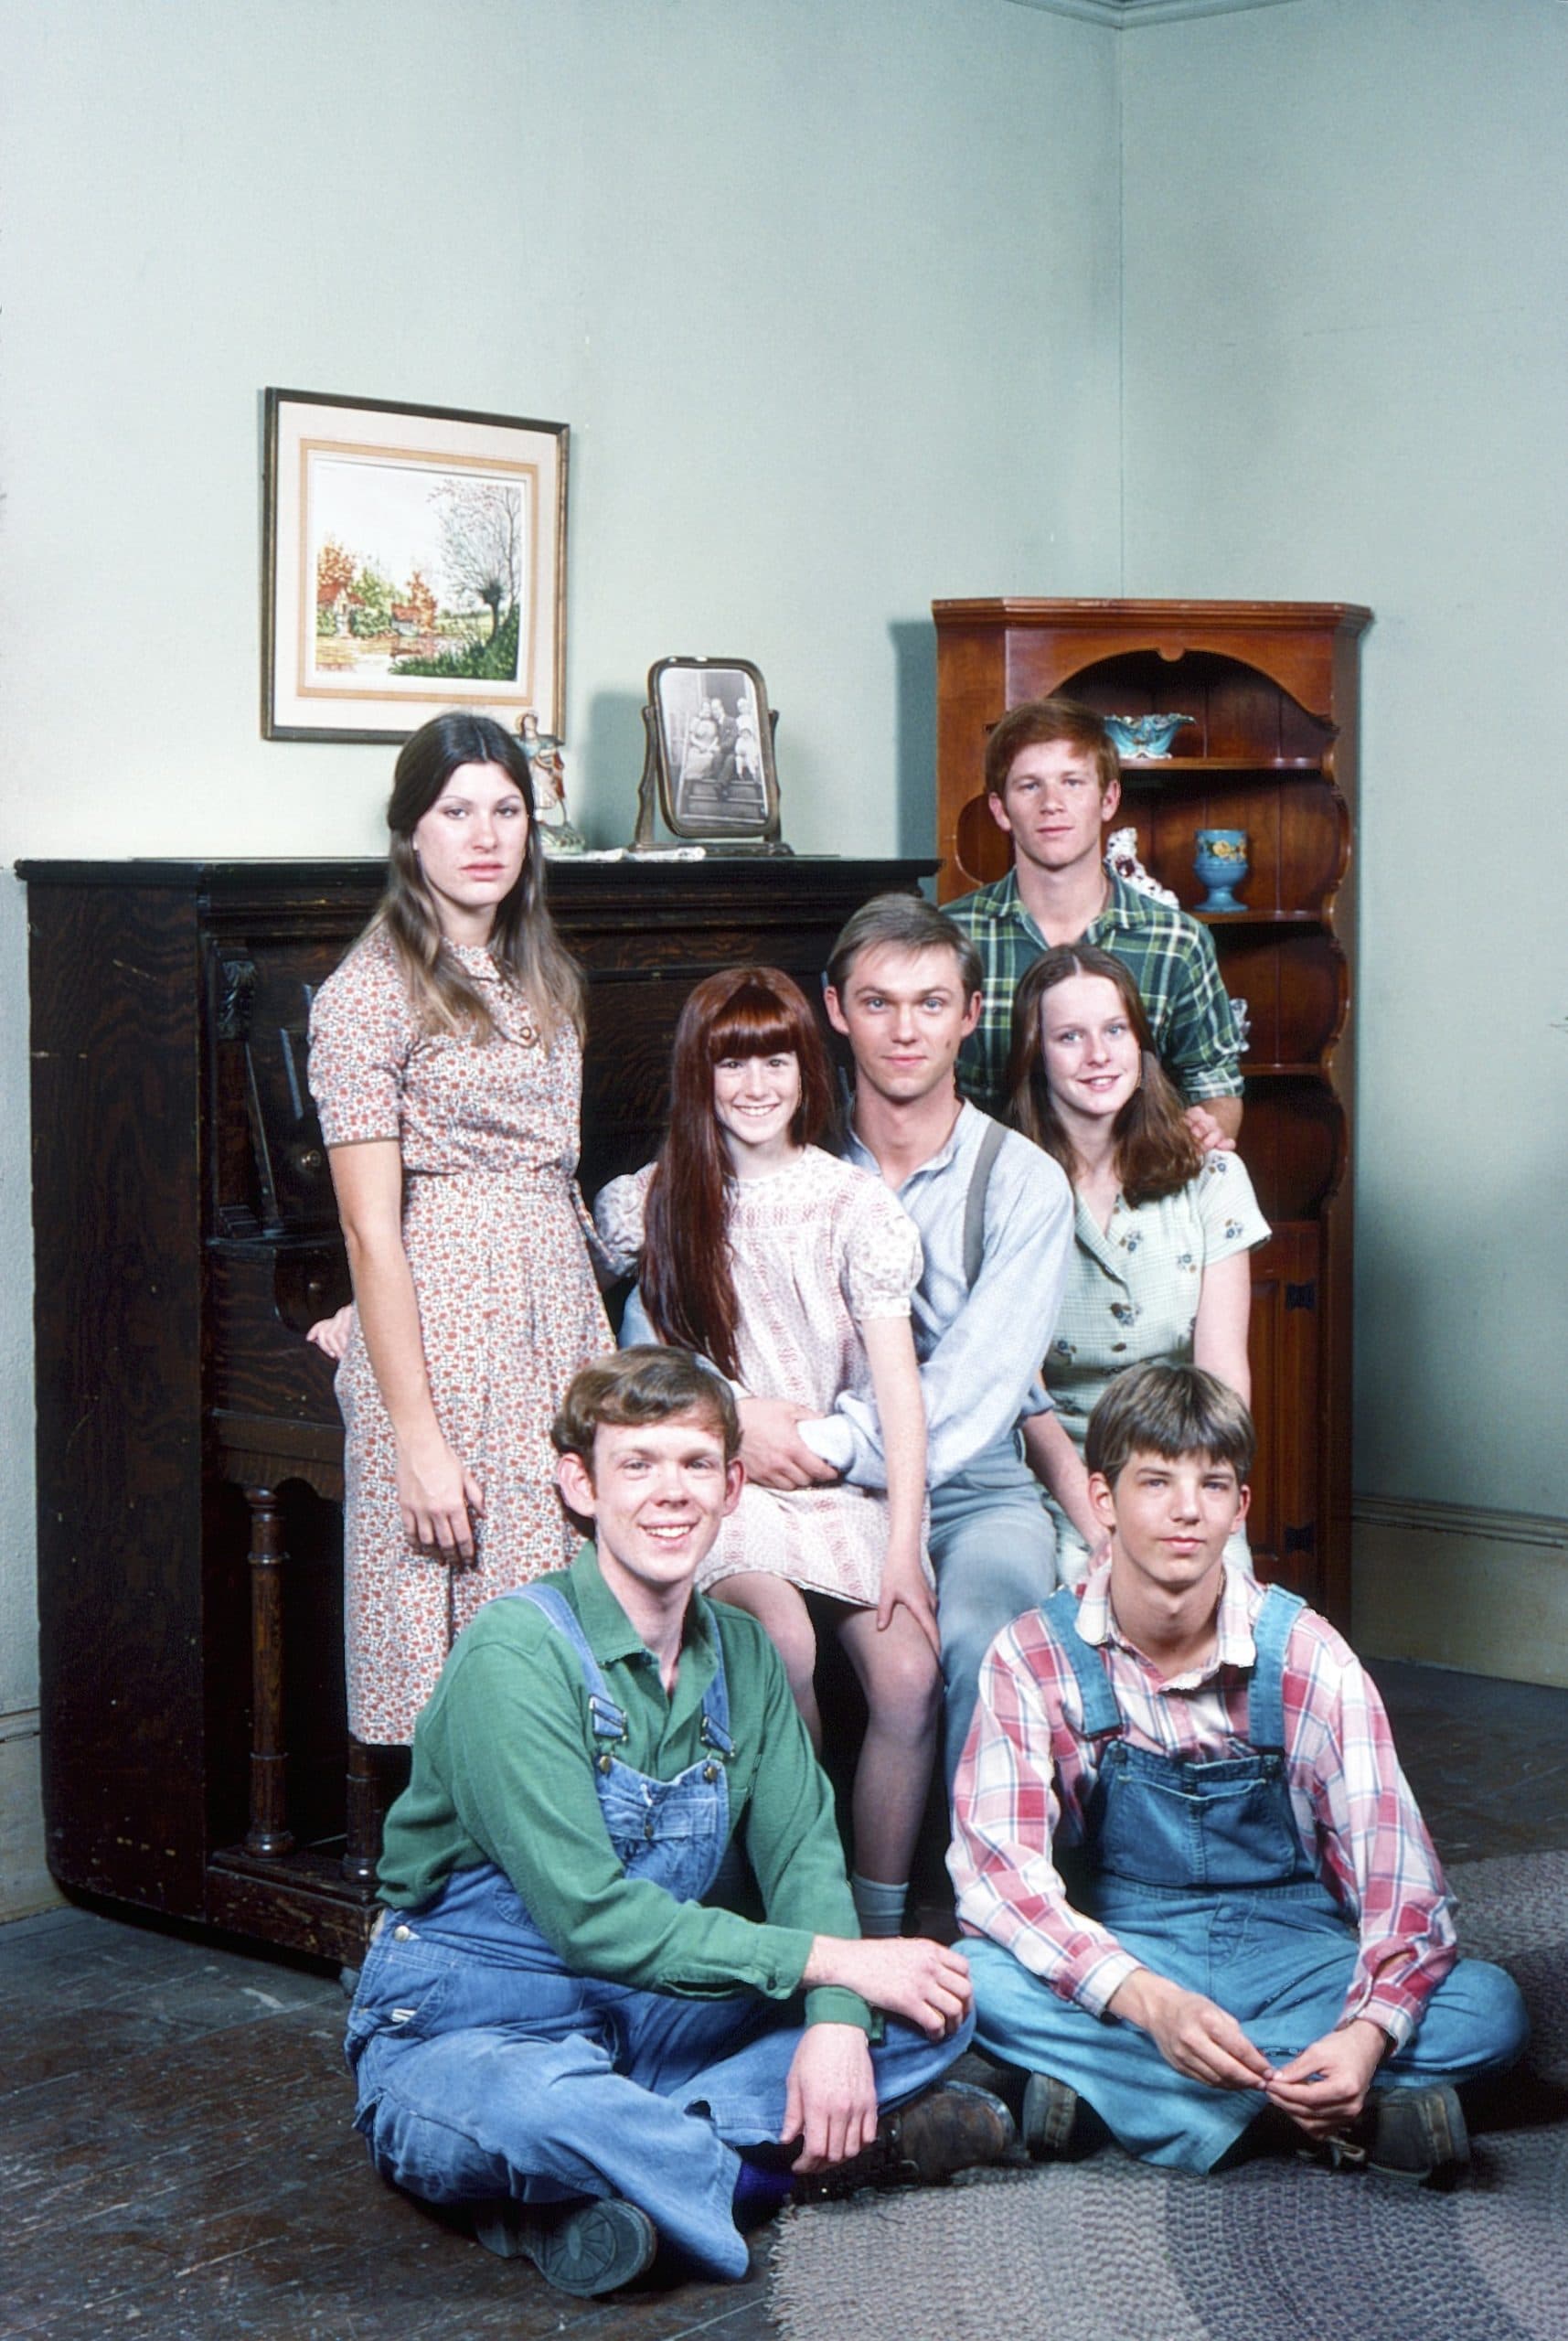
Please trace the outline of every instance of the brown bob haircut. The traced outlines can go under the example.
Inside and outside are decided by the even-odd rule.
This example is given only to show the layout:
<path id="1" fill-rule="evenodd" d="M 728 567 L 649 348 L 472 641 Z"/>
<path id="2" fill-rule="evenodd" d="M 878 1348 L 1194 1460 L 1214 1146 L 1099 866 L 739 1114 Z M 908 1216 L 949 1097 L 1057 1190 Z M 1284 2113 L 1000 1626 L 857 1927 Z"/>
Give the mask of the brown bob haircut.
<path id="1" fill-rule="evenodd" d="M 1005 800 L 1007 780 L 1016 758 L 1028 747 L 1065 740 L 1093 760 L 1101 797 L 1120 776 L 1119 758 L 1103 719 L 1095 711 L 1070 698 L 1059 696 L 1024 701 L 1008 711 L 993 728 L 987 742 L 984 768 L 987 792 Z"/>
<path id="2" fill-rule="evenodd" d="M 592 1476 L 595 1434 L 600 1427 L 637 1427 L 690 1416 L 701 1419 L 722 1442 L 727 1464 L 740 1453 L 741 1429 L 735 1403 L 729 1385 L 686 1351 L 648 1345 L 627 1349 L 587 1364 L 575 1374 L 552 1424 L 551 1438 L 558 1453 L 576 1455 Z"/>
<path id="3" fill-rule="evenodd" d="M 1086 1431 L 1084 1459 L 1089 1472 L 1101 1474 L 1113 1489 L 1120 1473 L 1135 1455 L 1153 1455 L 1169 1462 L 1193 1454 L 1233 1467 L 1239 1484 L 1246 1480 L 1255 1452 L 1255 1434 L 1250 1411 L 1237 1393 L 1217 1376 L 1193 1364 L 1154 1361 L 1129 1368 L 1112 1380 L 1093 1411 Z"/>
<path id="4" fill-rule="evenodd" d="M 646 1195 L 639 1279 L 643 1301 L 653 1327 L 667 1342 L 699 1352 L 728 1376 L 738 1378 L 738 1312 L 725 1228 L 733 1172 L 714 1107 L 714 1067 L 725 1060 L 792 1053 L 798 1065 L 802 1096 L 789 1132 L 796 1147 L 813 1144 L 833 1116 L 833 1087 L 825 1041 L 810 1007 L 794 980 L 774 967 L 749 966 L 720 972 L 696 986 L 681 1011 L 673 1045 L 669 1124 Z"/>
<path id="5" fill-rule="evenodd" d="M 1121 959 L 1093 946 L 1080 945 L 1053 946 L 1027 969 L 1015 992 L 1008 1079 L 1008 1112 L 1012 1124 L 1055 1160 L 1072 1180 L 1074 1160 L 1072 1144 L 1059 1116 L 1047 1074 L 1041 1022 L 1041 1007 L 1056 986 L 1076 977 L 1101 978 L 1114 985 L 1142 1055 L 1142 1082 L 1117 1115 L 1114 1131 L 1117 1174 L 1129 1203 L 1135 1206 L 1176 1192 L 1198 1174 L 1203 1155 L 1187 1123 L 1181 1099 L 1159 1064 L 1143 1000 L 1132 975 Z"/>

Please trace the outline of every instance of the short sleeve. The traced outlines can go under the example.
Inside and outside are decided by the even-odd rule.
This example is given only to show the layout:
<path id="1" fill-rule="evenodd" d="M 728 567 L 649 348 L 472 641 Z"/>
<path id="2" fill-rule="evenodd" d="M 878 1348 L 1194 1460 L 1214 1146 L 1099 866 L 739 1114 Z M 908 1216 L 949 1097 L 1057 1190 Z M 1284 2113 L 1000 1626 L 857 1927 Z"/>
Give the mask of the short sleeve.
<path id="1" fill-rule="evenodd" d="M 650 1165 L 637 1172 L 611 1181 L 595 1197 L 592 1216 L 601 1244 L 612 1269 L 620 1277 L 635 1272 L 644 1239 L 645 1201 L 654 1166 Z"/>
<path id="2" fill-rule="evenodd" d="M 371 947 L 359 946 L 316 993 L 310 1017 L 309 1081 L 327 1147 L 400 1138 L 403 1074 L 416 1037 L 411 1010 L 399 976 Z"/>
<path id="3" fill-rule="evenodd" d="M 868 1176 L 864 1197 L 858 1196 L 846 1225 L 844 1291 L 851 1317 L 858 1323 L 909 1316 L 912 1296 L 923 1270 L 923 1254 L 919 1232 L 909 1215 L 887 1190 Z"/>
<path id="4" fill-rule="evenodd" d="M 1249 1174 L 1238 1153 L 1217 1149 L 1207 1153 L 1194 1183 L 1199 1215 L 1204 1230 L 1204 1265 L 1212 1265 L 1236 1253 L 1253 1248 L 1267 1241 L 1272 1232 L 1258 1205 Z"/>

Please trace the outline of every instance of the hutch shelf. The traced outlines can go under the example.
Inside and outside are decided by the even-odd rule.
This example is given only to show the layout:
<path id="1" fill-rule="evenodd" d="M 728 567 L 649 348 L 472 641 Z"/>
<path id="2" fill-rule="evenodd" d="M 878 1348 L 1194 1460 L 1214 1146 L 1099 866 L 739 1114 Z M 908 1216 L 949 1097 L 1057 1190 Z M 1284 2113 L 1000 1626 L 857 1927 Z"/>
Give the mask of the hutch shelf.
<path id="1" fill-rule="evenodd" d="M 945 902 L 1006 872 L 1009 847 L 987 811 L 982 775 L 987 733 L 1008 708 L 1029 698 L 1065 693 L 1105 714 L 1187 713 L 1180 755 L 1124 763 L 1118 826 L 1136 826 L 1144 866 L 1190 909 L 1205 892 L 1193 876 L 1194 835 L 1200 827 L 1245 829 L 1251 861 L 1243 912 L 1206 915 L 1229 993 L 1246 1001 L 1251 1019 L 1241 1149 L 1275 1234 L 1254 1258 L 1252 1359 L 1260 1446 L 1250 1532 L 1260 1574 L 1289 1583 L 1343 1625 L 1348 1619 L 1351 1338 L 1354 878 L 1360 638 L 1372 614 L 1349 604 L 1148 601 L 999 599 L 936 602 L 940 895 Z"/>

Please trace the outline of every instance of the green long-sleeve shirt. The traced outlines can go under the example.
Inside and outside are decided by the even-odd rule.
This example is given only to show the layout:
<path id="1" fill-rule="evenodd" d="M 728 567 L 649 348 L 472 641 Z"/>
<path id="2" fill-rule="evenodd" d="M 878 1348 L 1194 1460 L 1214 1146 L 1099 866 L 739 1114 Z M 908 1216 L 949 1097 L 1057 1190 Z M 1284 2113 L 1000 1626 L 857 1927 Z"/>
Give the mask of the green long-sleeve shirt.
<path id="1" fill-rule="evenodd" d="M 731 1833 L 743 1843 L 763 1897 L 766 1924 L 673 1897 L 662 1886 L 625 1876 L 604 1827 L 594 1783 L 587 1692 L 577 1652 L 532 1601 L 502 1598 L 486 1605 L 460 1636 L 416 1727 L 410 1785 L 387 1815 L 379 1875 L 382 1899 L 410 1909 L 428 1901 L 452 1873 L 489 1861 L 505 1873 L 547 1940 L 571 1970 L 636 1987 L 704 1998 L 750 1992 L 782 2000 L 797 1992 L 814 1935 L 859 1936 L 827 1784 L 795 1705 L 782 1662 L 757 1620 L 729 1605 L 692 1596 L 674 1695 L 665 1694 L 657 1664 L 602 1577 L 593 1546 L 585 1545 L 568 1572 L 549 1579 L 571 1603 L 628 1729 L 615 1753 L 631 1767 L 665 1781 L 702 1758 L 701 1700 L 715 1671 L 715 1631 L 722 1643 L 734 1755 L 727 1769 Z M 806 2020 L 871 2023 L 865 2002 L 838 1987 L 808 1994 Z"/>

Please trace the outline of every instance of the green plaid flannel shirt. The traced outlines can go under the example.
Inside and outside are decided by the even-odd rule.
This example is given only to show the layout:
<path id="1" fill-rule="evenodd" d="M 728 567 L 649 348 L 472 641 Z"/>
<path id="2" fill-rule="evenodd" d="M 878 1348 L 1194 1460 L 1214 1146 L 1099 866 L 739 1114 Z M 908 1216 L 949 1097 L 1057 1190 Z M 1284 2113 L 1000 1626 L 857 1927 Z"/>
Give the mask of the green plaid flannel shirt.
<path id="1" fill-rule="evenodd" d="M 1186 912 L 1159 903 L 1111 873 L 1109 903 L 1080 938 L 1114 953 L 1130 970 L 1141 993 L 1163 1064 L 1189 1103 L 1241 1095 L 1240 1044 L 1210 932 Z M 944 906 L 947 915 L 975 942 L 984 967 L 983 1010 L 976 1032 L 965 1042 L 956 1071 L 961 1091 L 985 1111 L 1006 1117 L 1005 1076 L 1010 1042 L 1013 994 L 1020 977 L 1049 946 L 1019 898 L 1016 871 Z"/>

